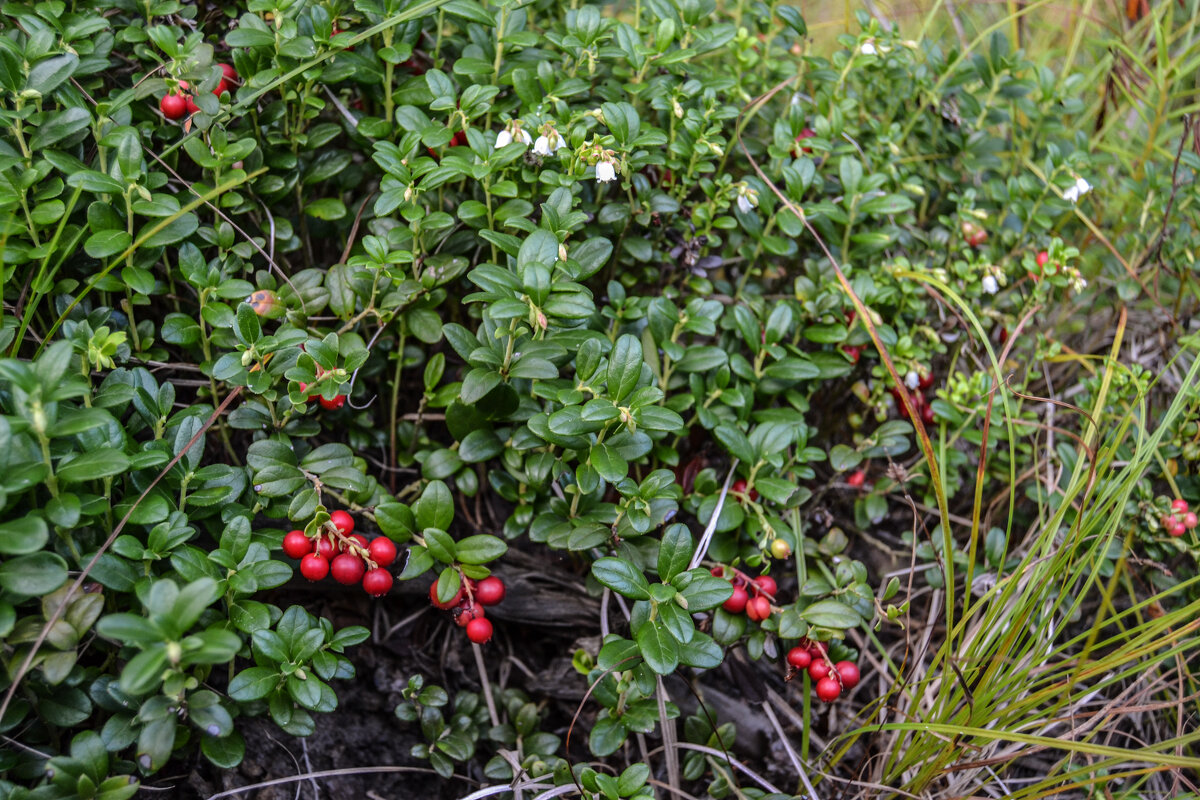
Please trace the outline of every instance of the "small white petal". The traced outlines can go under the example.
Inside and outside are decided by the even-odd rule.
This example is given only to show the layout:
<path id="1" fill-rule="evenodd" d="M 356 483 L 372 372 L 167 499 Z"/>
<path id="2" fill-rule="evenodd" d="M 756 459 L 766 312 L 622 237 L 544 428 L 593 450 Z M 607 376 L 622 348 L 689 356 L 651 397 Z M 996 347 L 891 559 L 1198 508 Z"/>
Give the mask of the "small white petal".
<path id="1" fill-rule="evenodd" d="M 612 163 L 607 161 L 602 161 L 596 164 L 596 179 L 600 182 L 610 182 L 616 179 L 615 169 Z"/>
<path id="2" fill-rule="evenodd" d="M 529 145 L 533 143 L 532 138 L 528 132 L 523 129 L 519 129 L 515 135 L 515 139 L 526 145 Z"/>
<path id="3" fill-rule="evenodd" d="M 537 139 L 533 147 L 533 152 L 538 155 L 547 156 L 552 155 L 552 151 L 550 147 L 548 138 L 544 135 L 540 135 Z"/>
<path id="4" fill-rule="evenodd" d="M 905 377 L 905 385 L 911 390 L 916 390 L 920 384 L 920 375 L 914 370 L 910 370 Z"/>
<path id="5" fill-rule="evenodd" d="M 737 197 L 737 206 L 742 213 L 749 214 L 754 207 L 747 196 L 743 194 Z"/>
<path id="6" fill-rule="evenodd" d="M 497 149 L 503 148 L 512 142 L 513 138 L 511 133 L 507 129 L 500 131 L 497 137 L 495 147 Z"/>
<path id="7" fill-rule="evenodd" d="M 996 294 L 999 289 L 998 283 L 994 277 L 989 275 L 982 278 L 982 290 L 988 294 Z"/>
<path id="8" fill-rule="evenodd" d="M 875 46 L 872 41 L 868 41 L 863 43 L 860 49 L 863 54 L 868 55 L 875 55 L 877 51 Z"/>

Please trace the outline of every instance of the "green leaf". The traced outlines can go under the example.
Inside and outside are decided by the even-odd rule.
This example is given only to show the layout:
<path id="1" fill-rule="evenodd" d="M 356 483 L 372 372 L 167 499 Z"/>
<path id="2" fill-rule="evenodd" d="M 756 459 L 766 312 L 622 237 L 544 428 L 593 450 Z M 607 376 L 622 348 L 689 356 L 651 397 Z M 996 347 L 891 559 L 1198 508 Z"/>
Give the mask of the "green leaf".
<path id="1" fill-rule="evenodd" d="M 755 453 L 748 439 L 742 431 L 730 425 L 721 424 L 712 431 L 715 437 L 726 449 L 729 453 L 748 465 L 753 465 L 756 460 Z"/>
<path id="2" fill-rule="evenodd" d="M 15 594 L 27 596 L 40 596 L 54 591 L 64 584 L 68 578 L 66 561 L 56 554 L 48 552 L 39 552 L 6 560 L 0 567 L 0 587 Z"/>
<path id="3" fill-rule="evenodd" d="M 609 357 L 607 376 L 607 389 L 609 398 L 618 404 L 636 388 L 643 367 L 643 353 L 640 340 L 632 334 L 623 334 L 615 343 Z"/>
<path id="4" fill-rule="evenodd" d="M 102 447 L 80 454 L 64 465 L 60 465 L 56 471 L 56 475 L 60 483 L 67 484 L 109 477 L 123 472 L 130 468 L 130 460 L 123 451 L 109 447 Z"/>
<path id="5" fill-rule="evenodd" d="M 71 106 L 53 114 L 42 123 L 31 138 L 29 144 L 31 150 L 41 150 L 88 127 L 92 121 L 91 115 L 85 108 L 78 106 Z"/>
<path id="6" fill-rule="evenodd" d="M 677 576 L 672 582 L 688 605 L 688 611 L 693 613 L 717 607 L 726 601 L 733 593 L 733 587 L 729 581 L 712 575 L 708 570 L 698 567 Z"/>
<path id="7" fill-rule="evenodd" d="M 72 54 L 62 54 L 45 58 L 33 66 L 29 73 L 25 88 L 40 93 L 44 98 L 72 76 L 79 63 L 79 56 Z"/>
<path id="8" fill-rule="evenodd" d="M 604 443 L 597 443 L 591 447 L 588 460 L 591 465 L 603 479 L 611 483 L 615 483 L 626 477 L 628 470 L 628 464 L 615 448 Z"/>
<path id="9" fill-rule="evenodd" d="M 519 269 L 531 264 L 540 264 L 547 268 L 557 261 L 559 243 L 557 237 L 552 233 L 539 227 L 522 243 L 518 255 L 517 264 Z"/>
<path id="10" fill-rule="evenodd" d="M 724 654 L 723 650 L 712 637 L 700 631 L 696 631 L 690 641 L 679 646 L 679 663 L 699 669 L 714 669 L 722 663 Z"/>
<path id="11" fill-rule="evenodd" d="M 667 675 L 674 672 L 679 662 L 679 644 L 675 638 L 659 620 L 649 620 L 640 627 L 635 637 L 640 651 L 647 665 L 658 675 Z"/>
<path id="12" fill-rule="evenodd" d="M 452 537 L 444 531 L 434 528 L 428 528 L 423 530 L 422 534 L 429 552 L 437 560 L 447 564 L 453 563 L 456 559 L 456 545 Z"/>
<path id="13" fill-rule="evenodd" d="M 848 206 L 852 196 L 856 194 L 863 177 L 863 165 L 856 159 L 848 155 L 842 157 L 839 166 L 839 175 Z"/>
<path id="14" fill-rule="evenodd" d="M 670 581 L 687 569 L 695 549 L 693 537 L 687 526 L 680 524 L 675 524 L 668 527 L 664 532 L 658 555 L 657 570 L 660 577 L 663 581 Z"/>
<path id="15" fill-rule="evenodd" d="M 596 757 L 605 757 L 617 751 L 624 743 L 628 734 L 623 724 L 619 720 L 609 717 L 605 717 L 597 720 L 589 735 L 589 748 Z"/>
<path id="16" fill-rule="evenodd" d="M 271 692 L 279 683 L 280 675 L 276 670 L 265 667 L 252 667 L 237 674 L 229 683 L 227 694 L 233 699 L 242 702 L 261 699 Z"/>
<path id="17" fill-rule="evenodd" d="M 342 219 L 348 213 L 341 199 L 331 197 L 308 202 L 305 206 L 304 210 L 307 215 L 323 220 L 332 221 Z"/>
<path id="18" fill-rule="evenodd" d="M 906 196 L 897 194 L 891 194 L 870 198 L 862 203 L 859 208 L 865 214 L 889 215 L 898 214 L 911 210 L 915 207 L 913 201 Z"/>
<path id="19" fill-rule="evenodd" d="M 124 230 L 102 230 L 92 235 L 84 244 L 84 250 L 89 256 L 99 259 L 114 255 L 122 252 L 129 247 L 132 241 L 132 236 Z"/>
<path id="20" fill-rule="evenodd" d="M 434 480 L 427 485 L 421 497 L 412 506 L 418 529 L 433 528 L 447 530 L 452 523 L 454 514 L 453 499 L 447 485 L 439 480 Z"/>
<path id="21" fill-rule="evenodd" d="M 160 684 L 167 657 L 165 645 L 156 644 L 136 655 L 121 672 L 119 683 L 121 690 L 127 694 L 137 696 L 150 691 Z"/>
<path id="22" fill-rule="evenodd" d="M 466 537 L 458 542 L 455 549 L 455 554 L 460 563 L 476 565 L 485 564 L 498 558 L 506 552 L 508 547 L 504 541 L 495 536 L 483 534 Z"/>
<path id="23" fill-rule="evenodd" d="M 830 452 L 830 464 L 837 471 L 841 472 L 851 469 L 861 463 L 864 455 L 855 449 L 843 444 L 838 444 L 833 447 Z"/>
<path id="24" fill-rule="evenodd" d="M 48 525 L 40 516 L 30 515 L 0 524 L 0 553 L 7 555 L 20 555 L 37 552 L 45 545 L 49 537 Z"/>
<path id="25" fill-rule="evenodd" d="M 802 611 L 802 615 L 810 624 L 823 627 L 842 629 L 854 628 L 862 623 L 862 618 L 857 611 L 834 599 L 825 599 L 817 602 Z"/>
<path id="26" fill-rule="evenodd" d="M 636 600 L 645 600 L 650 598 L 649 584 L 642 572 L 627 561 L 619 558 L 609 557 L 603 557 L 594 562 L 592 566 L 592 574 L 601 584 L 623 596 Z"/>
<path id="27" fill-rule="evenodd" d="M 139 615 L 128 613 L 116 613 L 104 617 L 97 622 L 96 629 L 98 634 L 111 640 L 124 644 L 149 645 L 163 640 L 163 633 L 149 620 Z"/>
<path id="28" fill-rule="evenodd" d="M 204 736 L 201 742 L 201 751 L 216 767 L 223 769 L 232 769 L 238 766 L 244 758 L 245 752 L 245 741 L 239 732 L 234 731 L 228 735 L 223 737 Z"/>

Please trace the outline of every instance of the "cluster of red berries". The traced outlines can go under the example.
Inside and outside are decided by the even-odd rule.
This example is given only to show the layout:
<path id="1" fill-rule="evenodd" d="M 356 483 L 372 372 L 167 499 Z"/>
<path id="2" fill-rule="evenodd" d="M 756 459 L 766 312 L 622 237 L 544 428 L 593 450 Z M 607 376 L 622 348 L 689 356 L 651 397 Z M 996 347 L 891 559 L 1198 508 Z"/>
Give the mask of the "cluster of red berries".
<path id="1" fill-rule="evenodd" d="M 908 397 L 914 409 L 920 416 L 923 423 L 929 425 L 933 423 L 935 418 L 933 409 L 926 397 L 925 391 L 934 385 L 934 377 L 931 370 L 923 374 L 917 374 L 916 388 L 907 388 Z M 892 387 L 888 390 L 895 399 L 898 407 L 903 414 L 908 412 L 903 403 L 903 396 L 898 388 Z M 910 384 L 915 381 L 905 381 Z"/>
<path id="2" fill-rule="evenodd" d="M 160 110 L 167 119 L 178 120 L 187 115 L 196 113 L 199 109 L 195 103 L 187 81 L 179 81 L 178 86 L 178 92 L 170 91 L 160 100 Z M 212 93 L 219 98 L 237 84 L 238 77 L 236 70 L 230 64 L 220 64 L 223 75 Z"/>
<path id="3" fill-rule="evenodd" d="M 1187 501 L 1180 499 L 1175 499 L 1171 505 L 1171 513 L 1164 515 L 1161 521 L 1168 534 L 1173 537 L 1180 537 L 1188 530 L 1192 530 L 1197 526 L 1198 520 L 1197 515 L 1190 511 Z"/>
<path id="4" fill-rule="evenodd" d="M 361 534 L 353 534 L 354 522 L 349 513 L 339 510 L 330 514 L 330 524 L 336 532 L 310 537 L 301 530 L 293 530 L 284 536 L 283 551 L 288 557 L 300 560 L 300 573 L 310 581 L 319 581 L 330 575 L 340 584 L 352 585 L 360 582 L 367 593 L 374 597 L 380 597 L 388 593 L 393 584 L 393 577 L 387 568 L 395 561 L 397 553 L 395 544 L 384 535 L 369 541 Z"/>
<path id="5" fill-rule="evenodd" d="M 768 575 L 761 575 L 752 579 L 737 570 L 730 568 L 730 580 L 733 586 L 733 594 L 723 603 L 722 608 L 728 612 L 736 614 L 745 613 L 752 621 L 763 621 L 772 615 L 772 603 L 777 592 L 776 581 Z M 711 574 L 720 578 L 726 577 L 726 567 L 718 566 L 710 570 Z"/>
<path id="6" fill-rule="evenodd" d="M 462 575 L 459 587 L 454 596 L 444 603 L 438 600 L 438 580 L 433 581 L 429 593 L 432 604 L 439 609 L 452 611 L 456 624 L 465 629 L 468 639 L 475 644 L 484 644 L 491 639 L 493 632 L 493 625 L 485 616 L 484 607 L 496 605 L 503 601 L 506 591 L 504 583 L 497 577 L 493 575 L 477 581 Z"/>
<path id="7" fill-rule="evenodd" d="M 817 697 L 824 702 L 829 703 L 837 699 L 843 691 L 853 689 L 860 681 L 860 672 L 856 664 L 850 661 L 841 661 L 834 664 L 828 657 L 826 647 L 823 643 L 803 640 L 800 645 L 791 649 L 787 656 L 787 661 L 791 669 L 788 676 L 789 680 L 802 670 L 806 670 L 814 683 L 814 691 Z"/>
<path id="8" fill-rule="evenodd" d="M 346 395 L 339 394 L 332 399 L 327 399 L 318 393 L 308 395 L 308 400 L 317 402 L 323 408 L 327 410 L 336 410 L 342 408 L 346 401 Z M 324 369 L 318 366 L 316 369 L 316 377 L 319 381 L 326 373 Z M 306 392 L 308 388 L 309 384 L 302 382 L 299 385 L 301 392 Z"/>
<path id="9" fill-rule="evenodd" d="M 967 244 L 973 248 L 977 248 L 986 242 L 988 238 L 988 232 L 975 223 L 968 221 L 964 221 L 961 225 L 962 234 Z"/>
<path id="10" fill-rule="evenodd" d="M 738 479 L 730 486 L 730 492 L 740 499 L 745 498 L 756 502 L 759 498 L 759 494 L 757 490 L 751 489 L 747 493 L 747 482 L 743 479 Z"/>

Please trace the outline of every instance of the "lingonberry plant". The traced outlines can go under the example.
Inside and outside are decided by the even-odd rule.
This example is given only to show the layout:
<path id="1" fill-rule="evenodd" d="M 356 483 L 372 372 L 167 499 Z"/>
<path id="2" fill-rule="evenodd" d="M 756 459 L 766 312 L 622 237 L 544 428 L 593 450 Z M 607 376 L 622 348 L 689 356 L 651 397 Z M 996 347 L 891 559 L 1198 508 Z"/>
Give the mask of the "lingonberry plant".
<path id="1" fill-rule="evenodd" d="M 570 785 L 586 798 L 650 798 L 662 783 L 704 782 L 713 796 L 784 797 L 762 776 L 749 788 L 721 723 L 679 691 L 730 677 L 755 703 L 794 700 L 806 759 L 811 727 L 828 724 L 828 773 L 860 778 L 839 761 L 868 735 L 845 709 L 867 707 L 875 732 L 933 720 L 872 751 L 886 756 L 870 784 L 950 794 L 956 747 L 990 750 L 1011 730 L 1050 731 L 1070 714 L 1059 704 L 1133 680 L 1123 642 L 1177 649 L 1195 601 L 1200 454 L 1194 339 L 1197 158 L 1168 63 L 1095 94 L 1075 62 L 1037 63 L 991 21 L 975 39 L 905 39 L 898 28 L 862 12 L 820 48 L 796 6 L 710 0 L 13 1 L 0 7 L 0 798 L 129 798 L 173 760 L 224 769 L 256 755 L 242 731 L 263 716 L 286 733 L 306 737 L 355 689 L 354 646 L 438 641 L 481 693 L 446 691 L 415 678 L 399 691 L 401 720 L 421 723 L 411 755 L 453 780 L 457 762 L 473 779 Z M 1161 81 L 1143 153 L 1109 132 L 1114 120 L 1141 120 L 1125 89 Z M 1157 776 L 1180 763 L 1196 737 L 1138 754 Z M 941 639 L 896 658 L 916 622 Z M 1191 35 L 1163 27 L 1155 41 L 1186 53 Z M 541 600 L 547 578 L 572 592 L 556 605 Z M 553 624 L 584 603 L 592 626 Z M 1052 780 L 1086 782 L 1075 764 L 1055 766 Z M 1154 346 L 1128 349 L 1128 336 L 1154 331 Z M 901 706 L 903 722 L 878 723 L 873 714 Z"/>

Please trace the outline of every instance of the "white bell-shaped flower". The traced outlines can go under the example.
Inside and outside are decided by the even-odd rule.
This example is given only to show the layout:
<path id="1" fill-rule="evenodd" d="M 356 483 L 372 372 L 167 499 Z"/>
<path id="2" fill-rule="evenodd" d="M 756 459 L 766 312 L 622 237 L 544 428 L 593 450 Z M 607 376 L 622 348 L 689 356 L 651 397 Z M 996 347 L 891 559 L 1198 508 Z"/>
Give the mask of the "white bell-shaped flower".
<path id="1" fill-rule="evenodd" d="M 606 158 L 598 162 L 595 167 L 596 177 L 597 181 L 603 183 L 610 182 L 616 180 L 616 170 L 614 162 Z"/>
<path id="2" fill-rule="evenodd" d="M 1077 177 L 1074 185 L 1065 190 L 1063 194 L 1064 199 L 1068 200 L 1069 202 L 1076 203 L 1080 197 L 1089 192 L 1092 188 L 1091 184 L 1081 177 Z"/>
<path id="3" fill-rule="evenodd" d="M 752 210 L 758 206 L 758 195 L 757 191 L 749 186 L 744 182 L 738 184 L 737 191 L 736 205 L 741 212 L 747 214 Z"/>

